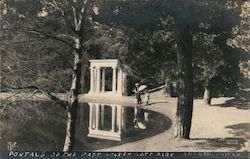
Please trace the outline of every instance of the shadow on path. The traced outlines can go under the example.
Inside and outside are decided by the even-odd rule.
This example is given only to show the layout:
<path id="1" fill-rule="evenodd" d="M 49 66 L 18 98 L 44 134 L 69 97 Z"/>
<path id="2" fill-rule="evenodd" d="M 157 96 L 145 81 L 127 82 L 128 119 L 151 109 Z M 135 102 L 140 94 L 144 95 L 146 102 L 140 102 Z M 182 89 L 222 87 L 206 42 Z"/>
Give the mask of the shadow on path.
<path id="1" fill-rule="evenodd" d="M 241 123 L 239 124 L 231 125 L 224 127 L 227 129 L 229 129 L 229 133 L 233 135 L 233 137 L 223 138 L 194 138 L 190 140 L 195 142 L 195 146 L 193 147 L 197 147 L 200 149 L 216 151 L 217 149 L 224 148 L 231 149 L 231 151 L 246 151 L 247 149 L 246 143 L 250 138 L 250 123 Z"/>
<path id="2" fill-rule="evenodd" d="M 241 123 L 239 124 L 231 125 L 224 127 L 231 130 L 229 130 L 230 132 L 230 134 L 232 134 L 236 137 L 240 137 L 238 136 L 242 137 L 242 136 L 246 138 L 250 139 L 250 123 Z"/>
<path id="3" fill-rule="evenodd" d="M 238 138 L 234 137 L 236 138 L 193 138 L 189 140 L 185 140 L 177 141 L 176 140 L 175 145 L 183 150 L 194 151 L 231 151 L 246 151 L 247 149 L 245 146 L 245 142 L 246 144 L 247 140 L 243 138 Z"/>
<path id="4" fill-rule="evenodd" d="M 234 107 L 238 109 L 248 109 L 250 108 L 249 101 L 250 103 L 249 99 L 244 98 L 240 97 L 239 98 L 235 98 L 228 100 L 221 104 L 215 104 L 211 106 L 229 107 Z"/>
<path id="5" fill-rule="evenodd" d="M 197 146 L 201 149 L 208 150 L 216 150 L 220 148 L 230 148 L 234 151 L 240 150 L 244 144 L 247 140 L 242 138 L 211 138 L 207 139 L 207 138 L 205 139 L 191 139 L 197 141 L 196 146 Z"/>

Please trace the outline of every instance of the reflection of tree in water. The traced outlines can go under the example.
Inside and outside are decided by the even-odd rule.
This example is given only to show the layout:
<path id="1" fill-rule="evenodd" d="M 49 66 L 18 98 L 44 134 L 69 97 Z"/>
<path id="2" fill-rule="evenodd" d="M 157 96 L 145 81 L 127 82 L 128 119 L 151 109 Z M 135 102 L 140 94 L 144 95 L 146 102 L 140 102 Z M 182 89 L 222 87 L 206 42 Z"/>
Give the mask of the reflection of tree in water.
<path id="1" fill-rule="evenodd" d="M 61 150 L 63 145 L 65 134 L 64 130 L 66 127 L 66 121 L 65 110 L 59 104 L 52 102 L 25 101 L 10 101 L 6 102 L 2 101 L 1 104 L 4 105 L 6 104 L 7 106 L 5 110 L 0 117 L 0 132 L 1 136 L 0 147 L 3 149 L 7 149 L 8 143 L 15 143 L 19 145 L 12 150 L 25 150 L 29 151 L 48 150 Z"/>

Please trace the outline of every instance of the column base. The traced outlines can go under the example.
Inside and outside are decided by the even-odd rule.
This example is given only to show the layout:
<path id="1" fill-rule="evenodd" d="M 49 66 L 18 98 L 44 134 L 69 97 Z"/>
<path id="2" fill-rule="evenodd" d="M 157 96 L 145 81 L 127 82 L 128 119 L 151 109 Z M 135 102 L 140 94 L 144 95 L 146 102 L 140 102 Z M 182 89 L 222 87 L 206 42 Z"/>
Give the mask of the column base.
<path id="1" fill-rule="evenodd" d="M 119 93 L 119 94 L 116 92 L 108 91 L 104 91 L 106 92 L 89 92 L 86 94 L 83 95 L 99 96 L 123 96 L 122 93 Z"/>
<path id="2" fill-rule="evenodd" d="M 104 139 L 114 140 L 117 141 L 121 141 L 121 133 L 119 132 L 105 131 L 101 130 L 89 129 L 89 134 L 86 136 L 90 137 Z"/>

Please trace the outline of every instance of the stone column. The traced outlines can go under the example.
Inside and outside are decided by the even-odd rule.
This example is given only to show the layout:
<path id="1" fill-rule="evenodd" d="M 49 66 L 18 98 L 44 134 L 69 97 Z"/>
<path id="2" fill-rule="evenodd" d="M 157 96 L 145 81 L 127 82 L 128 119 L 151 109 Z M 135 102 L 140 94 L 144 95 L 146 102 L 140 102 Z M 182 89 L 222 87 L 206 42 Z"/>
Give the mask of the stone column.
<path id="1" fill-rule="evenodd" d="M 90 67 L 90 91 L 88 92 L 92 93 L 94 91 L 94 87 L 93 89 L 94 85 L 94 68 L 92 67 Z"/>
<path id="2" fill-rule="evenodd" d="M 97 104 L 96 105 L 96 117 L 95 115 L 96 119 L 95 120 L 96 124 L 95 122 L 96 128 L 94 129 L 98 130 L 99 128 L 99 123 L 100 111 L 100 107 L 99 106 L 101 105 Z"/>
<path id="3" fill-rule="evenodd" d="M 102 93 L 106 92 L 105 91 L 105 70 L 107 69 L 103 68 L 102 69 Z"/>
<path id="4" fill-rule="evenodd" d="M 118 133 L 121 133 L 122 119 L 121 120 L 122 116 L 122 109 L 121 111 L 122 107 L 121 105 L 117 105 L 117 110 L 116 117 L 117 119 Z"/>
<path id="5" fill-rule="evenodd" d="M 112 84 L 112 92 L 116 94 L 116 82 L 117 84 L 116 75 L 117 70 L 116 72 L 116 67 L 112 67 L 113 71 L 113 75 Z"/>
<path id="6" fill-rule="evenodd" d="M 93 82 L 92 86 L 93 84 L 93 93 L 97 92 L 96 91 L 96 77 L 97 79 L 96 72 L 96 67 L 94 67 L 93 70 L 93 79 L 92 84 Z"/>
<path id="7" fill-rule="evenodd" d="M 93 104 L 92 103 L 88 103 L 89 105 L 89 109 L 90 107 L 89 112 L 89 129 L 93 129 Z"/>
<path id="8" fill-rule="evenodd" d="M 117 85 L 117 93 L 118 95 L 122 95 L 122 72 L 120 68 L 118 68 L 118 72 Z"/>
<path id="9" fill-rule="evenodd" d="M 116 123 L 115 124 L 115 119 L 116 113 L 115 115 L 116 110 L 116 106 L 114 105 L 111 106 L 112 110 L 112 114 L 111 118 L 112 116 L 111 130 L 113 133 L 115 131 L 115 127 Z"/>
<path id="10" fill-rule="evenodd" d="M 101 127 L 103 130 L 104 126 L 104 118 L 105 112 L 104 111 L 105 107 L 102 103 L 101 108 Z"/>
<path id="11" fill-rule="evenodd" d="M 100 84 L 101 80 L 100 67 L 97 67 L 97 80 L 96 84 L 97 82 L 96 91 L 98 93 L 100 93 Z"/>
<path id="12" fill-rule="evenodd" d="M 122 93 L 123 95 L 127 95 L 127 76 L 126 78 L 127 74 L 124 72 L 123 71 L 122 82 Z"/>
<path id="13" fill-rule="evenodd" d="M 127 113 L 126 109 L 127 111 L 126 107 L 121 107 L 121 128 L 124 129 L 126 128 L 126 126 L 127 120 L 126 122 L 127 118 Z"/>

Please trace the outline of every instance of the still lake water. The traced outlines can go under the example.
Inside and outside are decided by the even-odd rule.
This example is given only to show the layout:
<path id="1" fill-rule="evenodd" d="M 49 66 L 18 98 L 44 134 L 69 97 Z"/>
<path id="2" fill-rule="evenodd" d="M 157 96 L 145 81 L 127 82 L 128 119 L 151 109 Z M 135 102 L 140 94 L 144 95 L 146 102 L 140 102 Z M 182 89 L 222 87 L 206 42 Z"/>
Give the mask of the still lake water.
<path id="1" fill-rule="evenodd" d="M 153 136 L 167 130 L 171 127 L 172 123 L 170 119 L 163 115 L 144 108 L 140 110 L 139 120 L 147 129 L 134 128 L 134 124 L 136 111 L 134 107 L 111 104 L 89 103 L 81 103 L 78 109 L 75 138 L 76 136 L 75 150 L 83 151 L 86 150 L 97 150 L 139 140 Z M 14 146 L 13 150 L 27 150 L 31 151 L 40 150 L 60 151 L 63 147 L 66 127 L 66 110 L 56 103 L 52 102 L 17 101 L 15 102 L 8 103 L 8 108 L 2 116 L 1 114 L 0 127 L 0 131 L 1 137 L 0 148 L 5 149 L 12 144 L 16 142 L 16 146 Z"/>

